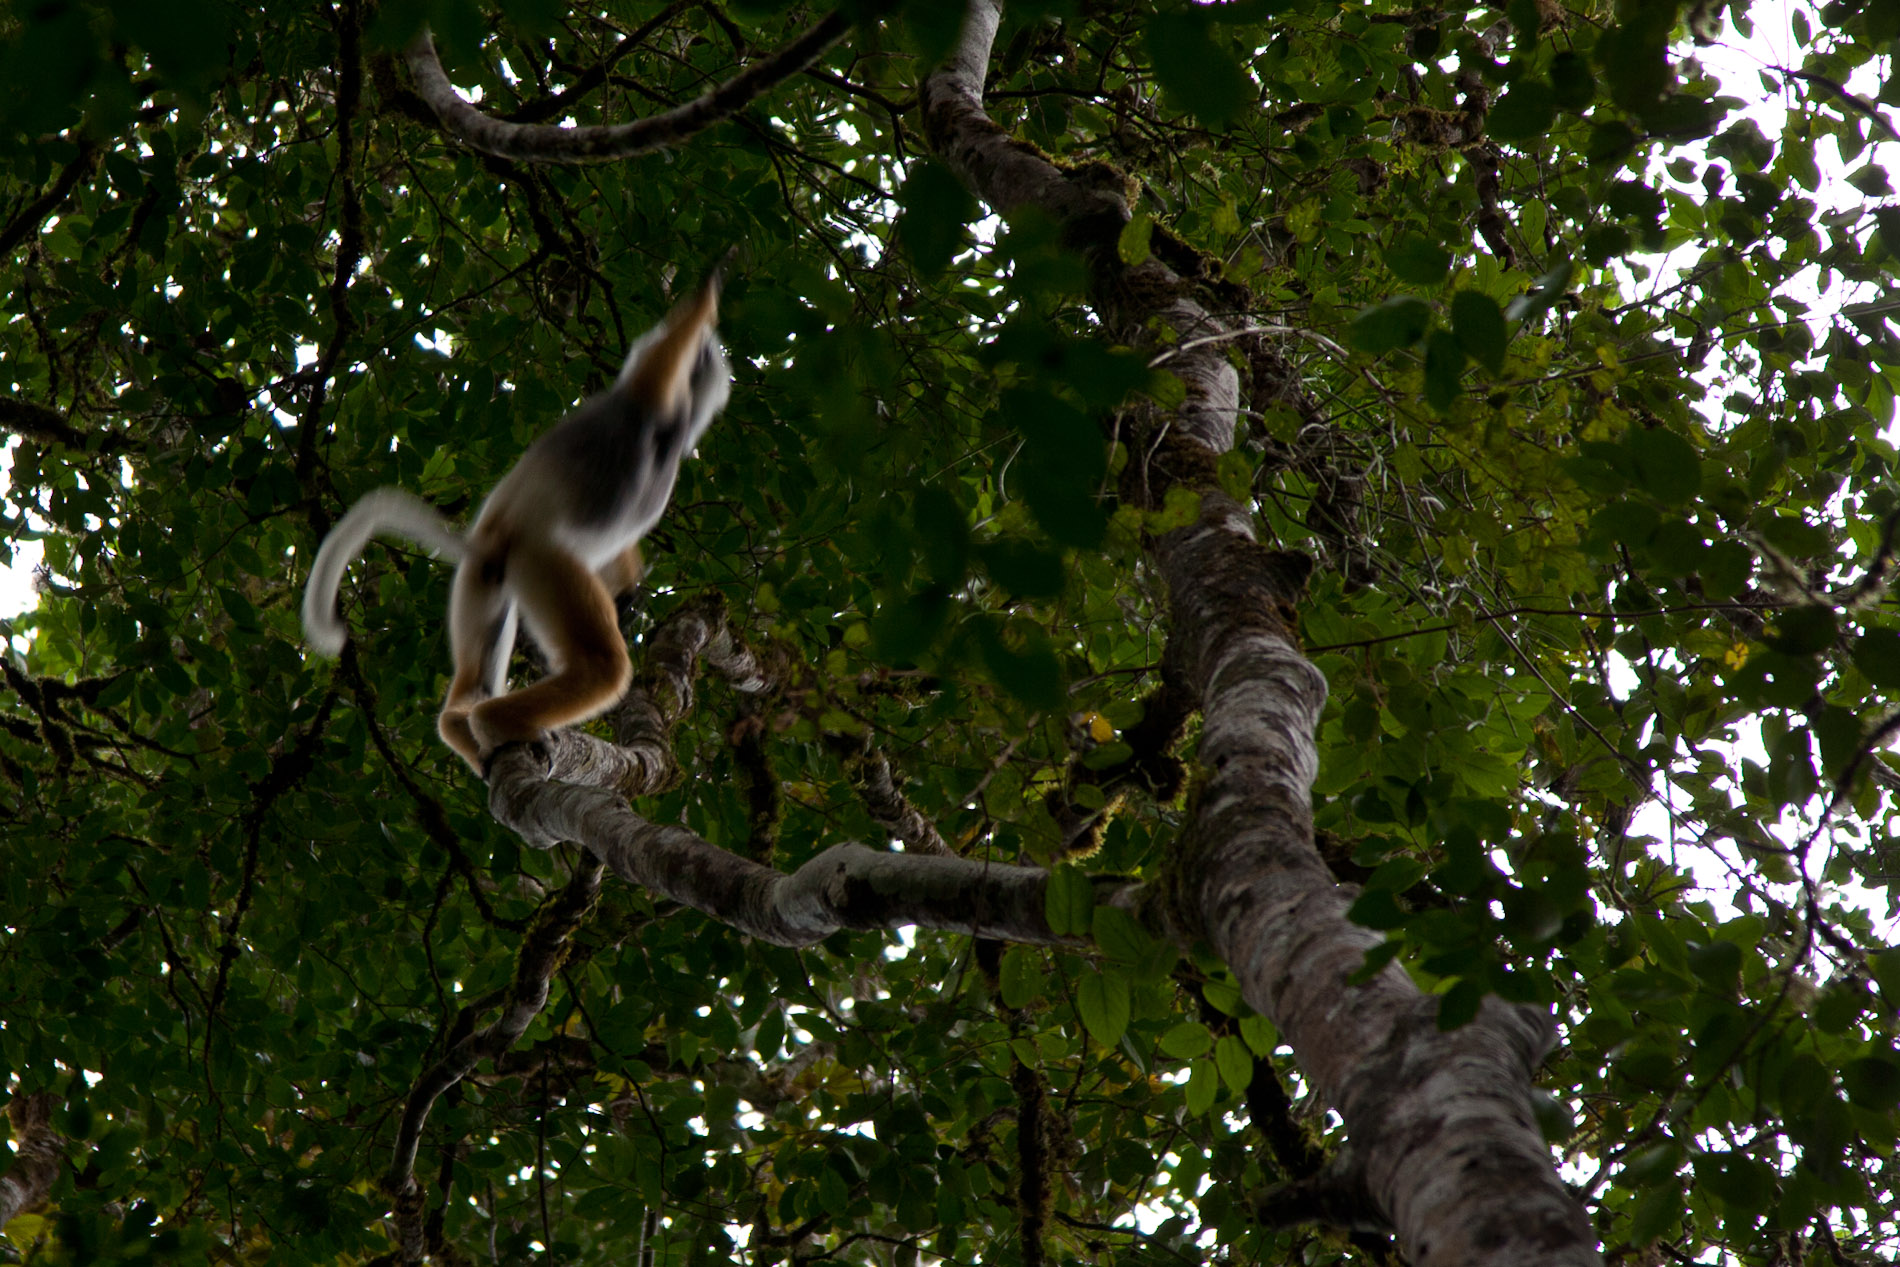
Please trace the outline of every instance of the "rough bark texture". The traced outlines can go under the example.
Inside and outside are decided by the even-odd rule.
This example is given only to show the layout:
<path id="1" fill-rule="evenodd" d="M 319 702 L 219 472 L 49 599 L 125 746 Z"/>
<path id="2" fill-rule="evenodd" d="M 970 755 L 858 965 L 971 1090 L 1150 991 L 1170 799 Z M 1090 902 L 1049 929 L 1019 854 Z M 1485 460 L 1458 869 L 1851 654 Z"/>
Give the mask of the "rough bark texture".
<path id="1" fill-rule="evenodd" d="M 14 1151 L 11 1169 L 0 1180 L 0 1228 L 4 1228 L 13 1218 L 34 1208 L 46 1200 L 64 1157 L 65 1140 L 51 1126 L 51 1115 L 54 1099 L 50 1092 L 42 1091 L 27 1095 L 16 1095 L 7 1105 Z"/>
<path id="2" fill-rule="evenodd" d="M 947 67 L 925 83 L 921 101 L 931 146 L 976 195 L 1002 214 L 1032 203 L 1058 219 L 1096 263 L 1100 313 L 1111 329 L 1136 330 L 1157 316 L 1181 339 L 1168 367 L 1188 388 L 1185 403 L 1170 422 L 1168 475 L 1203 494 L 1199 522 L 1159 538 L 1152 554 L 1168 586 L 1176 650 L 1202 710 L 1201 785 L 1190 843 L 1182 857 L 1183 920 L 1198 925 L 1236 974 L 1249 1003 L 1275 1022 L 1317 1090 L 1345 1119 L 1351 1152 L 1335 1185 L 1364 1191 L 1418 1267 L 1597 1263 L 1596 1237 L 1584 1212 L 1559 1181 L 1530 1109 L 1530 1075 L 1550 1043 L 1550 1021 L 1534 1010 L 1489 1000 L 1475 1022 L 1447 1034 L 1436 1029 L 1434 1003 L 1395 965 L 1360 987 L 1348 983 L 1380 936 L 1346 918 L 1352 894 L 1337 884 L 1314 848 L 1310 791 L 1317 767 L 1314 730 L 1327 693 L 1323 677 L 1299 651 L 1290 624 L 1307 566 L 1257 543 L 1250 514 L 1199 473 L 1234 441 L 1238 379 L 1215 335 L 1232 332 L 1191 298 L 1189 284 L 1156 258 L 1128 271 L 1114 263 L 1113 233 L 1129 214 L 1119 195 L 1079 181 L 1005 135 L 982 109 L 983 82 L 1000 12 L 996 0 L 972 0 L 961 39 Z"/>
<path id="3" fill-rule="evenodd" d="M 779 82 L 805 69 L 845 34 L 850 22 L 840 13 L 832 13 L 782 49 L 762 59 L 692 101 L 660 114 L 623 124 L 587 127 L 516 123 L 489 116 L 462 99 L 446 77 L 427 29 L 412 41 L 405 54 L 417 92 L 434 112 L 445 130 L 474 149 L 502 158 L 531 162 L 598 162 L 628 158 L 670 147 L 732 114 Z"/>
<path id="4" fill-rule="evenodd" d="M 810 946 L 843 929 L 886 929 L 909 925 L 1037 944 L 1082 944 L 1082 939 L 1054 934 L 1044 914 L 1048 873 L 1041 869 L 939 856 L 885 853 L 857 843 L 837 843 L 788 874 L 721 849 L 682 827 L 650 822 L 634 812 L 620 795 L 600 789 L 540 780 L 540 767 L 521 749 L 510 749 L 497 760 L 496 789 L 489 806 L 499 820 L 535 846 L 548 847 L 565 840 L 581 842 L 623 880 L 703 912 L 738 931 L 781 946 Z M 1124 904 L 1138 886 L 1106 881 L 1097 884 L 1097 901 Z M 504 798 L 503 785 L 516 791 Z"/>

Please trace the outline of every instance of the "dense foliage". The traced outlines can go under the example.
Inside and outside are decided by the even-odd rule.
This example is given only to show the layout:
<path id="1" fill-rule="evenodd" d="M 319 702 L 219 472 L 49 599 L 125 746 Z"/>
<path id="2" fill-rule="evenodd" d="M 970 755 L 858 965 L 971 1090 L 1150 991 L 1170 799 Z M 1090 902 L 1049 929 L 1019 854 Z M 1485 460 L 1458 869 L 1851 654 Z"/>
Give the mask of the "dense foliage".
<path id="1" fill-rule="evenodd" d="M 27 1260 L 361 1261 L 394 1251 L 380 1179 L 415 1078 L 501 1001 L 538 919 L 581 855 L 524 849 L 434 733 L 449 569 L 403 547 L 373 548 L 345 591 L 355 650 L 337 665 L 305 657 L 295 613 L 312 546 L 347 502 L 396 482 L 463 518 L 531 437 L 612 376 L 628 343 L 734 244 L 722 326 L 739 381 L 653 537 L 635 637 L 714 595 L 776 675 L 770 692 L 742 695 L 710 673 L 672 738 L 686 777 L 640 812 L 787 870 L 839 840 L 890 841 L 864 794 L 887 761 L 908 800 L 962 856 L 1119 872 L 1163 888 L 1195 795 L 1196 728 L 1144 752 L 1170 629 L 1145 543 L 1194 519 L 1193 495 L 1144 504 L 1141 475 L 1180 392 L 1156 330 L 1104 328 L 1099 268 L 1034 211 L 996 222 L 929 151 L 914 113 L 919 83 L 957 34 L 953 5 L 869 11 L 817 67 L 667 152 L 585 166 L 516 164 L 455 144 L 411 89 L 399 48 L 425 15 L 464 95 L 517 122 L 624 122 L 688 99 L 822 15 L 735 3 L 258 5 L 50 2 L 1 17 L 0 426 L 14 434 L 5 548 L 44 547 L 42 591 L 0 664 L 0 1080 L 13 1128 L 65 1149 L 45 1200 L 3 1229 Z M 1862 1262 L 1897 1251 L 1900 765 L 1890 760 L 1900 618 L 1886 587 L 1895 530 L 1900 214 L 1878 152 L 1900 118 L 1897 0 L 1838 0 L 1792 18 L 1791 59 L 1750 83 L 1786 106 L 1784 129 L 1764 132 L 1697 60 L 1749 25 L 1748 4 L 1531 0 L 1442 11 L 1375 0 L 1254 0 L 1207 8 L 1044 1 L 1007 10 L 985 102 L 1001 125 L 1073 174 L 1128 194 L 1119 260 L 1164 259 L 1224 315 L 1265 331 L 1231 343 L 1246 416 L 1212 478 L 1256 510 L 1263 538 L 1316 559 L 1299 628 L 1330 685 L 1313 800 L 1320 851 L 1451 1028 L 1492 995 L 1554 1007 L 1561 1028 L 1540 1123 L 1614 1259 Z M 1098 912 L 1088 949 L 1013 946 L 941 932 L 841 933 L 809 951 L 774 948 L 609 879 L 524 1038 L 437 1103 L 416 1165 L 442 1261 L 685 1262 L 1381 1262 L 1381 1235 L 1263 1225 L 1249 1195 L 1316 1170 L 1342 1135 L 1220 961 Z"/>

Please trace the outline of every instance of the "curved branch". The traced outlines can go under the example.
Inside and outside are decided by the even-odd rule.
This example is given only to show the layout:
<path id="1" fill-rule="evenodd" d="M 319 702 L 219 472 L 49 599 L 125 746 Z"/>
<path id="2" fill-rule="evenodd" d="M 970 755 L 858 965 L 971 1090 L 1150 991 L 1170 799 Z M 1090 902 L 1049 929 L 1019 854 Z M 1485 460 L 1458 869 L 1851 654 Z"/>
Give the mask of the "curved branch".
<path id="1" fill-rule="evenodd" d="M 845 35 L 851 23 L 841 12 L 833 12 L 778 51 L 756 62 L 692 101 L 657 115 L 625 124 L 581 127 L 511 123 L 485 114 L 458 96 L 447 78 L 426 27 L 410 44 L 404 54 L 418 91 L 447 131 L 474 149 L 501 158 L 531 162 L 581 163 L 622 159 L 671 147 L 734 113 L 778 83 L 804 70 Z"/>
<path id="2" fill-rule="evenodd" d="M 572 937 L 591 910 L 599 892 L 603 869 L 596 860 L 585 860 L 563 888 L 536 913 L 501 1005 L 500 1015 L 485 1028 L 463 1035 L 416 1083 L 408 1098 L 384 1186 L 396 1201 L 398 1236 L 403 1261 L 419 1261 L 423 1251 L 422 1218 L 423 1206 L 413 1170 L 422 1131 L 434 1103 L 485 1058 L 496 1059 L 511 1048 L 546 1004 L 550 981 L 566 957 Z"/>
<path id="3" fill-rule="evenodd" d="M 1000 0 L 970 0 L 961 34 L 945 68 L 928 77 L 919 92 L 926 134 L 933 151 L 973 193 L 1005 217 L 1021 206 L 1035 206 L 1061 223 L 1066 238 L 1089 256 L 1100 295 L 1155 295 L 1156 301 L 1138 311 L 1117 311 L 1125 304 L 1098 303 L 1103 314 L 1134 338 L 1149 318 L 1158 318 L 1177 335 L 1177 352 L 1169 367 L 1187 391 L 1173 425 L 1216 454 L 1232 447 L 1238 404 L 1238 374 L 1218 346 L 1229 330 L 1189 294 L 1189 281 L 1155 255 L 1130 269 L 1122 267 L 1115 251 L 1121 227 L 1132 218 L 1120 173 L 1102 163 L 1065 171 L 1039 151 L 1014 139 L 989 117 L 983 105 L 984 75 L 1000 16 Z"/>

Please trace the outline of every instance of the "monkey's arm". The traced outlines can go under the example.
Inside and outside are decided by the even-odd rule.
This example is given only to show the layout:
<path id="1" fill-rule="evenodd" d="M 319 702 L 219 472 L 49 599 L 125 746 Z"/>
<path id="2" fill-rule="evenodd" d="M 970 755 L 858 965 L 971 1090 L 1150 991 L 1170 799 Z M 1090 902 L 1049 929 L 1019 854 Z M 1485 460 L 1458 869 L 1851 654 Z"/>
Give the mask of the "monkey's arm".
<path id="1" fill-rule="evenodd" d="M 431 505 L 400 488 L 386 487 L 374 490 L 358 501 L 327 535 L 313 562 L 301 612 L 307 644 L 320 655 L 335 657 L 347 641 L 348 629 L 336 613 L 336 597 L 344 571 L 374 536 L 389 533 L 459 562 L 467 550 L 464 538 Z"/>

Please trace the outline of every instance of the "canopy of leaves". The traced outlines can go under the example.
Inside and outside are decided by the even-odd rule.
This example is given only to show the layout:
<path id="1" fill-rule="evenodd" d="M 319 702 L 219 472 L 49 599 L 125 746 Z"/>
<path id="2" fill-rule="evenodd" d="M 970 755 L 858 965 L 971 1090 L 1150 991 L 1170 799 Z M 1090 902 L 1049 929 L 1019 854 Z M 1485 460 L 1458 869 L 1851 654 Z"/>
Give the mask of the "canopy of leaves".
<path id="1" fill-rule="evenodd" d="M 1092 317 L 1084 266 L 1033 213 L 991 222 L 924 152 L 915 92 L 955 34 L 954 6 L 922 0 L 862 20 L 820 66 L 665 154 L 566 168 L 490 160 L 447 139 L 407 84 L 398 48 L 425 15 L 462 91 L 501 118 L 617 124 L 691 98 L 818 16 L 753 5 L 341 4 L 20 5 L 1 27 L 0 425 L 16 436 L 2 552 L 44 548 L 42 591 L 0 668 L 0 1090 L 53 1096 L 70 1166 L 3 1234 L 36 1263 L 138 1257 L 350 1263 L 393 1252 L 377 1182 L 415 1077 L 500 1001 L 528 923 L 575 857 L 522 849 L 433 731 L 449 570 L 401 547 L 373 547 L 344 591 L 355 651 L 334 667 L 303 653 L 295 611 L 311 549 L 346 503 L 395 482 L 464 518 L 535 434 L 600 385 L 676 291 L 736 245 L 722 324 L 739 382 L 655 533 L 638 637 L 689 598 L 719 595 L 745 638 L 794 667 L 763 704 L 710 682 L 674 739 L 687 778 L 641 811 L 786 868 L 841 839 L 888 840 L 864 805 L 859 756 L 875 748 L 956 852 L 1044 864 L 1099 845 L 1086 868 L 1162 881 L 1192 792 L 1098 777 L 1132 754 L 1168 631 L 1143 539 L 1193 516 L 1120 496 L 1147 455 L 1124 411 L 1175 404 L 1180 386 Z M 1557 1008 L 1545 1130 L 1615 1254 L 1788 1263 L 1812 1238 L 1846 1261 L 1895 1251 L 1900 953 L 1883 945 L 1900 878 L 1890 700 L 1900 688 L 1900 616 L 1884 587 L 1894 533 L 1900 215 L 1874 148 L 1900 109 L 1895 0 L 1835 0 L 1791 32 L 1797 63 L 1762 71 L 1788 122 L 1765 134 L 1698 63 L 1693 39 L 1747 4 L 1530 0 L 1441 12 L 1386 0 L 1244 0 L 1208 7 L 1042 2 L 1010 7 L 987 90 L 999 121 L 1063 165 L 1134 192 L 1124 260 L 1162 254 L 1270 332 L 1234 349 L 1249 412 L 1218 474 L 1275 541 L 1319 560 L 1301 631 L 1331 686 L 1314 797 L 1322 850 L 1386 945 L 1459 1024 L 1491 993 Z M 1247 1194 L 1312 1170 L 1337 1143 L 1327 1119 L 1288 1112 L 1300 1072 L 1215 960 L 1173 954 L 1065 879 L 1051 888 L 1051 924 L 1095 939 L 1088 953 L 916 935 L 841 934 L 807 952 L 771 948 L 611 881 L 523 1041 L 436 1106 L 417 1166 L 444 1259 L 589 1263 L 751 1261 L 1139 1263 L 1366 1260 L 1377 1240 L 1259 1224 Z M 1845 161 L 1857 195 L 1822 205 L 1822 160 Z"/>

